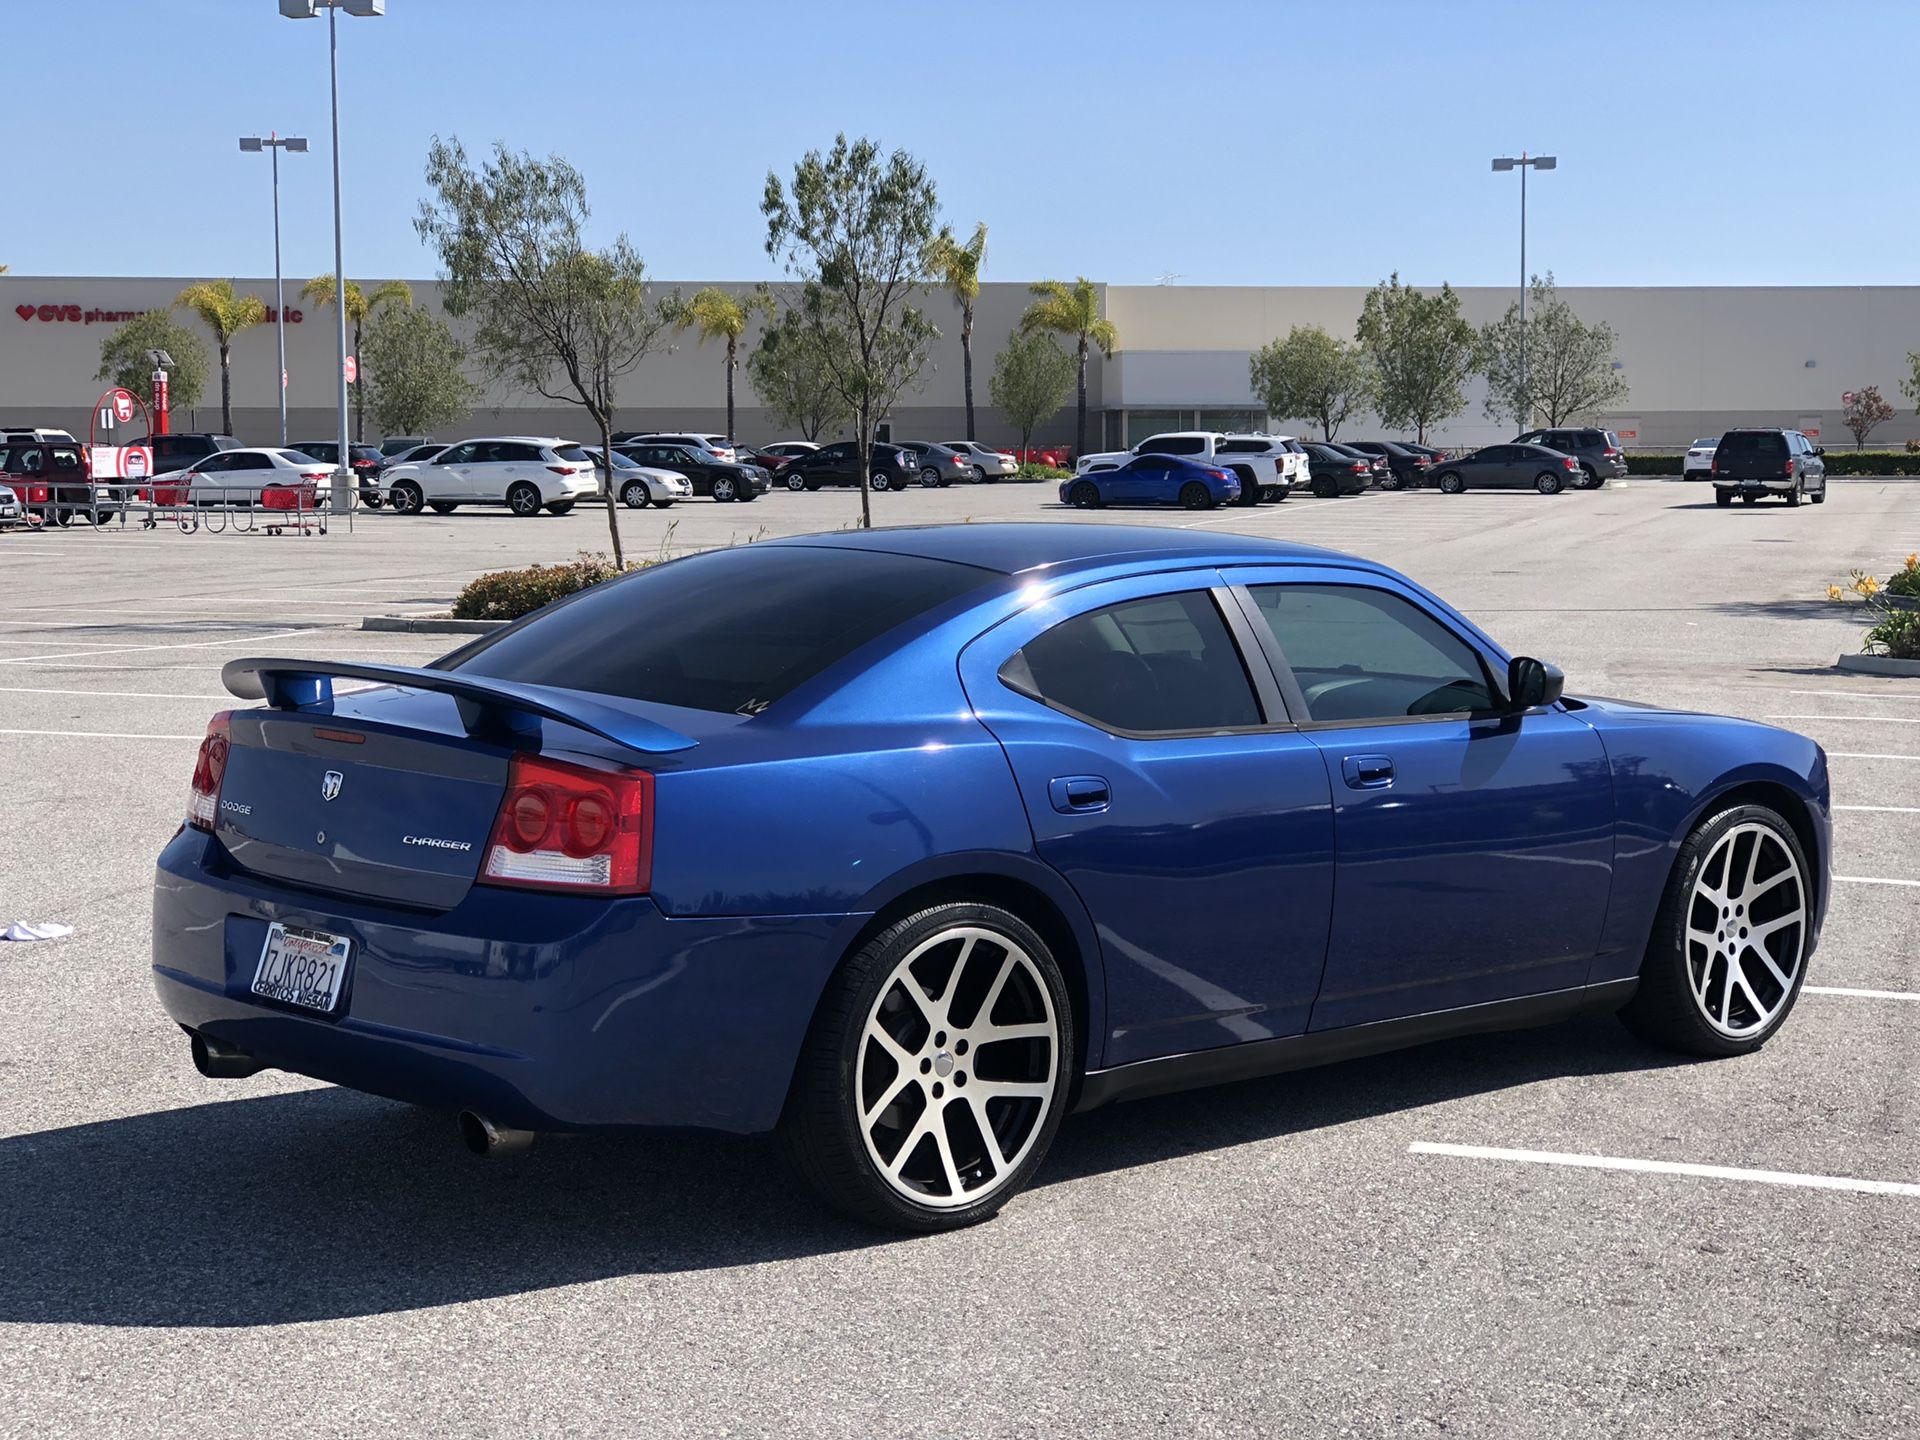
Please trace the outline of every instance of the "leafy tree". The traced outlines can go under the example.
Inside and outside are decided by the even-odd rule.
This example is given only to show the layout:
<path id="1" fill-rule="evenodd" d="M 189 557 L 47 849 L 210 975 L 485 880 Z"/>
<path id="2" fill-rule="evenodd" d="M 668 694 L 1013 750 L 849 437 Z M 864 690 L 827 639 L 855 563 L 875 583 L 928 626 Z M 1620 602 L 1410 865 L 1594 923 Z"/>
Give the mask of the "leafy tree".
<path id="1" fill-rule="evenodd" d="M 695 293 L 680 316 L 681 326 L 695 328 L 701 343 L 714 339 L 724 339 L 726 376 L 726 432 L 730 440 L 735 436 L 735 377 L 738 366 L 738 343 L 755 311 L 773 312 L 772 297 L 763 290 L 750 294 L 744 300 L 727 291 L 714 287 L 706 287 Z"/>
<path id="2" fill-rule="evenodd" d="M 147 352 L 154 349 L 167 351 L 174 362 L 168 369 L 170 407 L 190 411 L 198 405 L 204 393 L 208 370 L 207 350 L 195 334 L 175 320 L 170 310 L 151 310 L 117 326 L 101 344 L 99 369 L 95 377 L 145 396 L 149 391 L 154 367 Z"/>
<path id="3" fill-rule="evenodd" d="M 1895 410 L 1881 395 L 1877 387 L 1870 385 L 1855 391 L 1853 400 L 1843 409 L 1843 424 L 1854 435 L 1857 449 L 1862 449 L 1869 434 L 1881 424 L 1895 416 Z"/>
<path id="4" fill-rule="evenodd" d="M 421 203 L 415 226 L 422 240 L 437 249 L 445 279 L 443 298 L 449 314 L 473 321 L 475 351 L 495 374 L 544 398 L 583 407 L 600 433 L 602 449 L 610 448 L 618 382 L 654 350 L 679 313 L 677 295 L 653 301 L 642 261 L 623 234 L 604 250 L 588 251 L 581 235 L 589 214 L 583 177 L 557 155 L 544 161 L 496 144 L 492 158 L 475 169 L 458 140 L 434 138 L 425 172 L 434 195 Z M 609 486 L 605 507 L 616 564 L 625 564 L 614 497 Z"/>
<path id="5" fill-rule="evenodd" d="M 1512 415 L 1521 430 L 1537 422 L 1554 427 L 1624 405 L 1630 388 L 1613 367 L 1616 333 L 1604 322 L 1588 325 L 1560 298 L 1551 273 L 1533 277 L 1529 287 L 1528 315 L 1523 328 L 1517 302 L 1509 306 L 1504 317 L 1481 330 L 1482 363 L 1489 384 L 1484 409 L 1489 419 Z"/>
<path id="6" fill-rule="evenodd" d="M 1087 372 L 1090 344 L 1109 357 L 1119 342 L 1114 323 L 1100 314 L 1099 295 L 1094 283 L 1081 276 L 1071 286 L 1059 281 L 1044 281 L 1029 287 L 1036 298 L 1022 318 L 1022 330 L 1045 330 L 1076 337 L 1078 372 L 1078 408 L 1076 432 L 1076 455 L 1086 453 L 1087 403 Z"/>
<path id="7" fill-rule="evenodd" d="M 1019 433 L 1021 451 L 1028 449 L 1033 431 L 1059 411 L 1074 384 L 1077 363 L 1048 332 L 1027 331 L 1014 334 L 998 355 L 989 384 L 989 397 Z"/>
<path id="8" fill-rule="evenodd" d="M 1375 379 L 1370 358 L 1359 346 L 1339 340 L 1319 326 L 1294 326 L 1284 340 L 1276 339 L 1252 354 L 1250 361 L 1251 386 L 1273 418 L 1309 419 L 1321 427 L 1324 439 L 1332 442 L 1341 424 L 1367 407 L 1373 398 Z"/>
<path id="9" fill-rule="evenodd" d="M 746 364 L 753 388 L 776 425 L 798 429 L 806 440 L 817 441 L 826 433 L 840 431 L 852 418 L 851 412 L 820 355 L 816 334 L 792 311 L 767 329 Z"/>
<path id="10" fill-rule="evenodd" d="M 360 384 L 378 427 L 386 434 L 427 434 L 470 413 L 481 392 L 464 373 L 465 350 L 442 319 L 423 308 L 410 307 L 386 310 L 374 316 L 365 333 Z"/>
<path id="11" fill-rule="evenodd" d="M 356 282 L 348 280 L 343 287 L 347 320 L 352 329 L 352 354 L 362 360 L 363 331 L 368 319 L 384 306 L 394 304 L 406 307 L 413 303 L 412 289 L 403 281 L 395 280 L 382 283 L 369 294 Z M 325 274 L 309 280 L 300 291 L 301 298 L 314 305 L 328 307 L 336 303 L 336 287 L 333 275 Z M 356 379 L 352 386 L 355 415 L 355 442 L 363 442 L 365 438 L 362 381 Z"/>
<path id="12" fill-rule="evenodd" d="M 799 295 L 790 308 L 796 323 L 810 333 L 820 364 L 854 417 L 860 469 L 862 526 L 871 526 L 870 467 L 873 428 L 903 390 L 917 380 L 936 329 L 912 302 L 928 285 L 938 195 L 924 168 L 903 150 L 882 158 L 876 143 L 863 138 L 850 143 L 842 132 L 826 155 L 810 150 L 793 168 L 790 191 L 769 171 L 761 205 L 768 224 L 766 249 L 800 279 Z"/>
<path id="13" fill-rule="evenodd" d="M 1373 360 L 1377 378 L 1374 407 L 1384 425 L 1397 429 L 1415 428 L 1419 441 L 1424 444 L 1429 427 L 1458 413 L 1465 405 L 1464 384 L 1478 370 L 1479 335 L 1462 316 L 1459 299 L 1448 284 L 1431 294 L 1400 283 L 1397 273 L 1368 292 L 1356 330 L 1356 338 Z"/>
<path id="14" fill-rule="evenodd" d="M 221 379 L 222 432 L 232 434 L 231 379 L 231 346 L 233 338 L 242 330 L 264 323 L 267 313 L 266 303 L 257 296 L 239 296 L 232 280 L 217 280 L 189 286 L 176 298 L 175 305 L 192 310 L 213 333 L 218 351 Z"/>
<path id="15" fill-rule="evenodd" d="M 964 244 L 957 241 L 949 229 L 943 229 L 934 244 L 932 266 L 940 281 L 953 295 L 962 312 L 961 332 L 967 440 L 976 440 L 972 341 L 974 326 L 974 309 L 981 292 L 980 273 L 986 254 L 987 228 L 984 222 L 978 222 L 971 237 Z"/>

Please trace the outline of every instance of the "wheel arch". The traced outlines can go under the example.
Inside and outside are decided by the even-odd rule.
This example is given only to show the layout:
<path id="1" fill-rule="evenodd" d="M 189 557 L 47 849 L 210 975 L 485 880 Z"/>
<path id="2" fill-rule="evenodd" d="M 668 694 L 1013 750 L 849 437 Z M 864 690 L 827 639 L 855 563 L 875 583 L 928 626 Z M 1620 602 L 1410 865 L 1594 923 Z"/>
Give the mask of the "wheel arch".
<path id="1" fill-rule="evenodd" d="M 1814 896 L 1816 925 L 1823 919 L 1829 890 L 1828 863 L 1821 828 L 1815 822 L 1809 801 L 1786 779 L 1772 775 L 1729 780 L 1710 791 L 1690 815 L 1676 840 L 1676 846 L 1711 814 L 1743 804 L 1758 804 L 1777 811 L 1791 826 L 1813 871 L 1811 888 Z"/>

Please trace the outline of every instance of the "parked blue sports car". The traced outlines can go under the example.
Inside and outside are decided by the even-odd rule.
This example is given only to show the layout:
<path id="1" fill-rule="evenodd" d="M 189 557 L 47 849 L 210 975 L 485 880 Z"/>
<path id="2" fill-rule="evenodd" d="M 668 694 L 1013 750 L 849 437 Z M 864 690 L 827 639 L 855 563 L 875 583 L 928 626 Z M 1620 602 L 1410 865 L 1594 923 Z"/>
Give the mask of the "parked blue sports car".
<path id="1" fill-rule="evenodd" d="M 834 1204 L 878 1223 L 930 1231 L 988 1217 L 1032 1176 L 1068 1109 L 1607 1008 L 1648 1039 L 1694 1055 L 1739 1055 L 1767 1040 L 1795 1003 L 1826 907 L 1831 848 L 1826 759 L 1811 739 L 1754 723 L 1566 695 L 1552 666 L 1508 654 L 1468 620 L 1407 579 L 1365 560 L 1250 537 L 1105 525 L 1033 524 L 890 529 L 766 542 L 679 559 L 574 596 L 422 668 L 278 659 L 232 661 L 227 687 L 266 705 L 217 715 L 197 756 L 186 823 L 159 857 L 153 967 L 159 995 L 210 1077 L 275 1067 L 452 1112 L 474 1149 L 519 1146 L 538 1130 L 664 1126 L 781 1134 L 801 1173 Z"/>
<path id="2" fill-rule="evenodd" d="M 1111 504 L 1168 504 L 1190 509 L 1206 509 L 1238 500 L 1241 482 L 1231 471 L 1179 456 L 1148 453 L 1116 468 L 1088 472 L 1060 483 L 1060 501 L 1078 508 L 1095 509 Z"/>

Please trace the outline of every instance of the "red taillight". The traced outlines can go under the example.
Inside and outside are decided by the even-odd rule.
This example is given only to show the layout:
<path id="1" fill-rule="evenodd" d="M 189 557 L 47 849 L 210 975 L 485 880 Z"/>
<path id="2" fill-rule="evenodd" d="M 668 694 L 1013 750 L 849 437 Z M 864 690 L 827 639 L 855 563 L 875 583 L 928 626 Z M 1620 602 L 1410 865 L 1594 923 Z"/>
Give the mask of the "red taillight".
<path id="1" fill-rule="evenodd" d="M 1617 457 L 1620 452 L 1616 447 L 1608 446 L 1603 451 L 1604 456 L 1610 458 Z"/>
<path id="2" fill-rule="evenodd" d="M 1793 462 L 1791 456 L 1783 463 L 1783 475 L 1787 477 L 1791 477 L 1793 473 Z"/>
<path id="3" fill-rule="evenodd" d="M 1353 462 L 1350 467 L 1352 472 L 1358 474 L 1366 474 L 1370 472 L 1370 466 L 1364 462 Z"/>
<path id="4" fill-rule="evenodd" d="M 1571 457 L 1567 457 L 1563 459 L 1563 468 L 1570 471 L 1577 469 L 1577 462 Z"/>
<path id="5" fill-rule="evenodd" d="M 302 472 L 300 478 L 305 481 L 316 482 L 330 478 L 331 472 L 325 469 Z"/>
<path id="6" fill-rule="evenodd" d="M 566 465 L 549 465 L 545 467 L 551 472 L 564 476 L 574 474 L 574 467 Z"/>
<path id="7" fill-rule="evenodd" d="M 516 755 L 510 765 L 507 788 L 493 828 L 480 878 L 483 883 L 531 888 L 611 894 L 644 894 L 650 886 L 653 820 L 653 774 L 637 770 L 601 770 L 535 755 Z"/>
<path id="8" fill-rule="evenodd" d="M 222 711 L 211 717 L 197 755 L 192 777 L 187 819 L 188 825 L 210 832 L 215 828 L 218 812 L 219 796 L 230 749 L 230 712 Z"/>
<path id="9" fill-rule="evenodd" d="M 1218 479 L 1224 482 L 1233 480 L 1234 478 L 1230 473 L 1223 470 L 1213 470 L 1211 473 Z"/>

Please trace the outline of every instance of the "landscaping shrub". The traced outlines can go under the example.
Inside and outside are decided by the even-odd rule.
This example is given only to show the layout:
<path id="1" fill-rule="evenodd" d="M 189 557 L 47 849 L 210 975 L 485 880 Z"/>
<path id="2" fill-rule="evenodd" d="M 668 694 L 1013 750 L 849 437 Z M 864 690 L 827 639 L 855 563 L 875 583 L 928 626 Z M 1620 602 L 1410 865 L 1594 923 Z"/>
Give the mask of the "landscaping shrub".
<path id="1" fill-rule="evenodd" d="M 1034 462 L 1028 462 L 1020 464 L 1017 475 L 1020 480 L 1057 480 L 1069 478 L 1073 472 L 1069 470 Z"/>
<path id="2" fill-rule="evenodd" d="M 1829 449 L 1823 457 L 1828 475 L 1920 475 L 1920 454 L 1888 451 L 1864 451 Z"/>
<path id="3" fill-rule="evenodd" d="M 1830 585 L 1826 592 L 1830 601 L 1845 602 L 1849 594 L 1857 595 L 1877 621 L 1863 636 L 1863 650 L 1868 653 L 1883 653 L 1896 659 L 1920 659 L 1920 552 L 1907 554 L 1903 568 L 1893 574 L 1885 584 L 1857 569 L 1851 572 L 1848 586 Z"/>
<path id="4" fill-rule="evenodd" d="M 554 601 L 611 579 L 621 573 L 612 560 L 605 555 L 582 552 L 573 561 L 484 574 L 469 582 L 458 595 L 450 612 L 457 619 L 515 620 Z"/>

